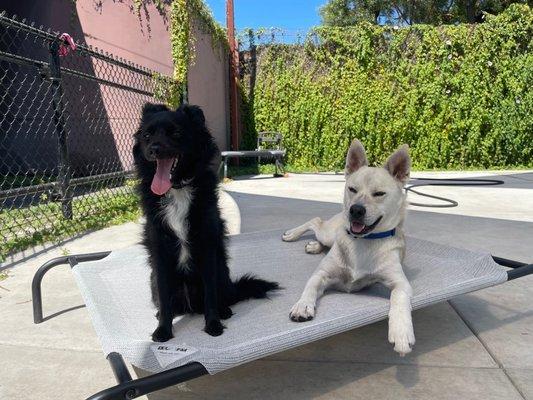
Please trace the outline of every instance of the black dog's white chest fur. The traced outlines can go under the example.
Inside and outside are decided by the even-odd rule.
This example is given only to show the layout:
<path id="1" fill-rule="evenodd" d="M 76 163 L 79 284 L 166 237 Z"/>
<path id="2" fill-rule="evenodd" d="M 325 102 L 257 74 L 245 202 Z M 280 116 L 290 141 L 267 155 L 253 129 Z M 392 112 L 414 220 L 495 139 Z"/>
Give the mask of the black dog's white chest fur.
<path id="1" fill-rule="evenodd" d="M 181 244 L 181 249 L 178 262 L 179 268 L 188 269 L 188 262 L 191 256 L 190 253 L 188 236 L 189 232 L 189 225 L 188 216 L 193 196 L 193 189 L 186 185 L 185 187 L 178 189 L 171 188 L 169 191 L 161 201 L 162 203 L 162 215 L 164 220 L 178 238 Z"/>

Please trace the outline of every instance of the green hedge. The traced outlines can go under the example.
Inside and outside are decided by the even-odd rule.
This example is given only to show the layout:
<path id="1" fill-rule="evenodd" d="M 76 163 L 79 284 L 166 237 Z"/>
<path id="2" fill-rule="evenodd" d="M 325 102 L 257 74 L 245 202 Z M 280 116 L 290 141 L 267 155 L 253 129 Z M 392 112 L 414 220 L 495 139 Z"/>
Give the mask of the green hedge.
<path id="1" fill-rule="evenodd" d="M 421 168 L 507 167 L 533 166 L 533 11 L 525 5 L 513 5 L 505 12 L 478 25 L 387 27 L 364 24 L 348 28 L 316 28 L 301 45 L 268 44 L 257 47 L 257 73 L 253 99 L 243 95 L 244 147 L 253 147 L 256 131 L 275 130 L 282 132 L 288 153 L 288 163 L 298 168 L 321 169 L 342 169 L 344 162 L 344 154 L 351 140 L 357 137 L 364 142 L 371 162 L 381 161 L 394 148 L 403 142 L 411 145 L 414 167 Z M 243 78 L 243 93 L 249 93 L 249 76 Z"/>

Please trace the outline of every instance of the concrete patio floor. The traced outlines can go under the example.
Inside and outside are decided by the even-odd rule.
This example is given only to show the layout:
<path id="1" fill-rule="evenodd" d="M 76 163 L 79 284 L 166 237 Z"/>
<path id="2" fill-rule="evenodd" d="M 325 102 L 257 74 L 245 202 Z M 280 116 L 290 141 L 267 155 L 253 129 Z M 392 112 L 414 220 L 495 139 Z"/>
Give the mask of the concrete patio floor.
<path id="1" fill-rule="evenodd" d="M 397 356 L 387 342 L 386 320 L 381 322 L 294 349 L 212 376 L 206 376 L 148 396 L 149 399 L 281 399 L 472 399 L 533 399 L 533 275 L 413 312 L 417 343 L 412 353 L 404 358 Z M 30 286 L 33 273 L 46 260 L 59 255 L 124 248 L 139 241 L 140 224 L 128 223 L 88 234 L 18 263 L 7 270 L 8 278 L 0 282 L 0 399 L 81 399 L 115 383 L 112 373 L 102 353 L 81 298 L 68 267 L 59 267 L 48 274 L 43 283 L 45 323 L 33 325 Z M 410 207 L 406 231 L 411 235 L 451 245 L 489 252 L 493 254 L 522 261 L 533 262 L 533 171 L 512 172 L 418 173 L 413 176 L 436 177 L 493 177 L 506 181 L 503 186 L 461 188 L 426 187 L 420 191 L 452 198 L 460 203 L 458 207 L 445 209 Z M 325 218 L 339 211 L 344 176 L 331 174 L 292 174 L 287 178 L 255 177 L 235 180 L 224 185 L 223 210 L 233 233 L 293 227 L 317 215 Z M 428 202 L 413 196 L 412 201 Z"/>

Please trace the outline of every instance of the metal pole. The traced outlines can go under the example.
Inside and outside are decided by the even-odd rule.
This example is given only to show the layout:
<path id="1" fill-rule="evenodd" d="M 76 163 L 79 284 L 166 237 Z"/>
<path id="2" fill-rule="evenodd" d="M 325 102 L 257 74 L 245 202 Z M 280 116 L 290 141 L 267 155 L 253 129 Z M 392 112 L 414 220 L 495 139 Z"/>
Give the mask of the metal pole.
<path id="1" fill-rule="evenodd" d="M 249 88 L 249 92 L 248 96 L 249 101 L 253 102 L 254 96 L 254 92 L 256 80 L 257 66 L 257 47 L 255 43 L 254 31 L 250 29 L 249 33 L 250 53 L 250 67 Z"/>
<path id="2" fill-rule="evenodd" d="M 132 379 L 131 375 L 122 357 L 119 353 L 115 352 L 111 352 L 107 357 L 112 369 L 118 384 L 131 381 Z"/>
<path id="3" fill-rule="evenodd" d="M 235 36 L 234 17 L 234 5 L 233 0 L 226 0 L 226 21 L 229 46 L 229 56 L 230 60 L 229 65 L 229 73 L 230 79 L 229 83 L 230 97 L 230 103 L 231 139 L 231 150 L 237 151 L 239 147 L 240 128 L 238 100 L 238 76 L 237 72 L 239 60 L 238 48 Z"/>
<path id="4" fill-rule="evenodd" d="M 185 80 L 182 84 L 182 90 L 181 95 L 180 104 L 187 104 L 189 103 L 188 86 L 188 76 L 186 76 Z"/>
<path id="5" fill-rule="evenodd" d="M 69 186 L 71 174 L 67 141 L 67 132 L 65 128 L 63 97 L 63 89 L 61 83 L 61 75 L 59 55 L 59 42 L 56 40 L 51 42 L 49 47 L 50 55 L 50 69 L 53 92 L 54 123 L 56 130 L 58 145 L 59 167 L 58 177 L 60 196 L 61 194 L 62 212 L 65 219 L 72 219 L 72 194 Z"/>
<path id="6" fill-rule="evenodd" d="M 515 268 L 507 272 L 508 276 L 508 280 L 511 280 L 526 276 L 532 274 L 533 274 L 533 264 L 528 264 L 530 265 L 524 265 L 520 267 Z"/>

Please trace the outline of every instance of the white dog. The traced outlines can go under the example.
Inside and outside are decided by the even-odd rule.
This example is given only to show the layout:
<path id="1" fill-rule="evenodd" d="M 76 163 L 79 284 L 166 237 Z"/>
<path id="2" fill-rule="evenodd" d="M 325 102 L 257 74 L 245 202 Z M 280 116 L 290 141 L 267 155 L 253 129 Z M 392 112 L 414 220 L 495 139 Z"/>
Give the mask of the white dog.
<path id="1" fill-rule="evenodd" d="M 404 273 L 401 265 L 405 251 L 405 242 L 402 228 L 406 205 L 406 195 L 402 187 L 409 180 L 410 162 L 407 144 L 401 147 L 389 157 L 383 168 L 369 167 L 364 148 L 358 140 L 354 140 L 349 149 L 346 160 L 346 179 L 343 211 L 326 222 L 317 217 L 300 226 L 286 232 L 281 239 L 285 241 L 295 241 L 310 229 L 315 233 L 317 241 L 311 241 L 306 246 L 306 253 L 319 253 L 326 247 L 331 248 L 307 283 L 301 296 L 290 312 L 290 318 L 294 321 L 301 322 L 311 320 L 315 314 L 316 302 L 326 289 L 335 289 L 348 292 L 357 291 L 376 282 L 380 282 L 390 289 L 389 331 L 388 336 L 389 341 L 394 344 L 394 349 L 402 356 L 410 352 L 415 342 L 411 313 L 411 303 L 412 289 Z"/>

